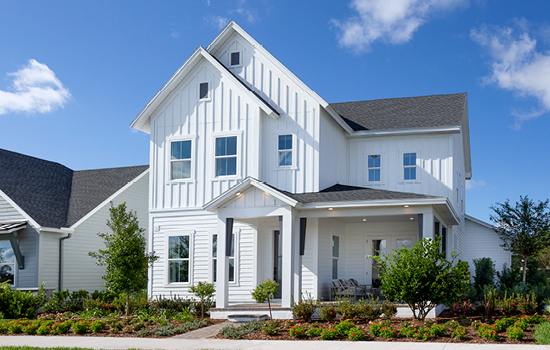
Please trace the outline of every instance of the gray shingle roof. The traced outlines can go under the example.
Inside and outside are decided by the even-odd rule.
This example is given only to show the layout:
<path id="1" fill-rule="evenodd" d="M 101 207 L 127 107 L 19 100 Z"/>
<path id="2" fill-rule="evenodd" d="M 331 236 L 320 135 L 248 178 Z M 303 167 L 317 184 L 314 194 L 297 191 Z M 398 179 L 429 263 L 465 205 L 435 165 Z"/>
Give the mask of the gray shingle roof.
<path id="1" fill-rule="evenodd" d="M 324 202 L 336 202 L 357 201 L 380 200 L 393 200 L 412 199 L 433 198 L 437 198 L 437 197 L 413 193 L 393 191 L 336 184 L 319 192 L 315 192 L 295 194 L 284 191 L 279 191 L 301 203 Z"/>
<path id="2" fill-rule="evenodd" d="M 67 227 L 73 224 L 113 194 L 148 168 L 148 166 L 140 166 L 78 171 L 74 171 L 60 164 L 5 150 L 0 148 L 0 189 L 40 225 L 46 227 Z"/>
<path id="3" fill-rule="evenodd" d="M 460 94 L 436 95 L 414 97 L 385 99 L 338 103 L 333 103 L 329 105 L 343 118 L 354 131 L 367 130 L 384 130 L 418 128 L 449 126 L 460 126 L 467 96 L 465 92 Z"/>

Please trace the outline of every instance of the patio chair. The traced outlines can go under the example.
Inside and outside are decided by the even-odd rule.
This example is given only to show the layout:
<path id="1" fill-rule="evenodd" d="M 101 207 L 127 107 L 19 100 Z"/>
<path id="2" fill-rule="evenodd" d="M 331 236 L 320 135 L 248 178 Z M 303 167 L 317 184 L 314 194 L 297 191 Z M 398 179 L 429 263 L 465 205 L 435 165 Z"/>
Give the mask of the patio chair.
<path id="1" fill-rule="evenodd" d="M 365 290 L 362 286 L 360 286 L 356 280 L 351 279 L 349 280 L 343 280 L 342 283 L 346 288 L 352 291 L 353 292 L 349 294 L 354 296 L 354 301 L 358 297 L 366 297 Z"/>
<path id="2" fill-rule="evenodd" d="M 372 293 L 372 285 L 368 284 L 359 284 L 359 282 L 355 279 L 351 278 L 350 281 L 354 286 L 360 288 L 361 290 L 361 295 L 366 298 L 368 295 Z"/>
<path id="3" fill-rule="evenodd" d="M 342 280 L 333 280 L 332 282 L 332 286 L 330 289 L 330 300 L 333 300 L 333 294 L 335 298 L 336 297 L 340 298 L 345 297 L 353 297 L 355 300 L 355 288 L 350 288 L 344 285 Z"/>

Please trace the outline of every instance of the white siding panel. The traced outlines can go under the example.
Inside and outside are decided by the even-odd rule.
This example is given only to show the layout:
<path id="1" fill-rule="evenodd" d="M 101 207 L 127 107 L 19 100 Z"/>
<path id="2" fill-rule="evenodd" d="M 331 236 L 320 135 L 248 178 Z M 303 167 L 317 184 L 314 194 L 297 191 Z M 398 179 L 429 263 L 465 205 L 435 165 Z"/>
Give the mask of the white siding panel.
<path id="1" fill-rule="evenodd" d="M 28 227 L 22 231 L 18 231 L 20 235 L 18 239 L 21 252 L 25 260 L 25 269 L 21 270 L 17 269 L 16 276 L 16 287 L 21 288 L 34 288 L 39 287 L 38 278 L 38 264 L 39 252 L 38 248 L 39 242 L 39 236 L 37 231 L 29 225 Z"/>
<path id="2" fill-rule="evenodd" d="M 53 289 L 57 290 L 58 286 L 59 266 L 59 238 L 63 237 L 63 235 L 58 233 L 53 233 L 42 230 L 39 236 L 40 242 L 40 250 L 39 254 L 40 258 L 39 271 L 39 283 L 40 285 L 43 281 L 45 289 Z"/>
<path id="3" fill-rule="evenodd" d="M 16 209 L 9 204 L 1 195 L 0 198 L 0 222 L 4 222 L 15 221 L 25 220 L 24 216 Z"/>

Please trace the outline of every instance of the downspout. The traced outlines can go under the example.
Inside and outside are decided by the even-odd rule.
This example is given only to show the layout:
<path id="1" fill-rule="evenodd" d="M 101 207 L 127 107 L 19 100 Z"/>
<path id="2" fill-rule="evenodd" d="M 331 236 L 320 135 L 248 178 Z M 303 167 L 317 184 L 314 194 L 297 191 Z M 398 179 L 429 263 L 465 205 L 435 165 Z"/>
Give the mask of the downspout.
<path id="1" fill-rule="evenodd" d="M 72 233 L 68 233 L 68 235 L 59 239 L 59 257 L 58 278 L 58 291 L 61 291 L 62 285 L 63 279 L 62 281 L 63 263 L 63 241 L 72 237 Z"/>

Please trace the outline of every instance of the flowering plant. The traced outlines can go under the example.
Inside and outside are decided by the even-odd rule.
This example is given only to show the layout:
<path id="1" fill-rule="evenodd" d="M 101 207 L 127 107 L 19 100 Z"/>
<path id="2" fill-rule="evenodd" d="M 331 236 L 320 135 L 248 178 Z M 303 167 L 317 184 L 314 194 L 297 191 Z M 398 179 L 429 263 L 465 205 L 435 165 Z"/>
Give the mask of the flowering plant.
<path id="1" fill-rule="evenodd" d="M 294 337 L 295 338 L 302 338 L 306 337 L 307 334 L 305 329 L 303 326 L 295 325 L 291 327 L 289 331 L 290 335 Z"/>
<path id="2" fill-rule="evenodd" d="M 366 331 L 359 327 L 352 327 L 348 332 L 348 338 L 353 341 L 360 341 L 365 340 L 367 336 Z"/>

